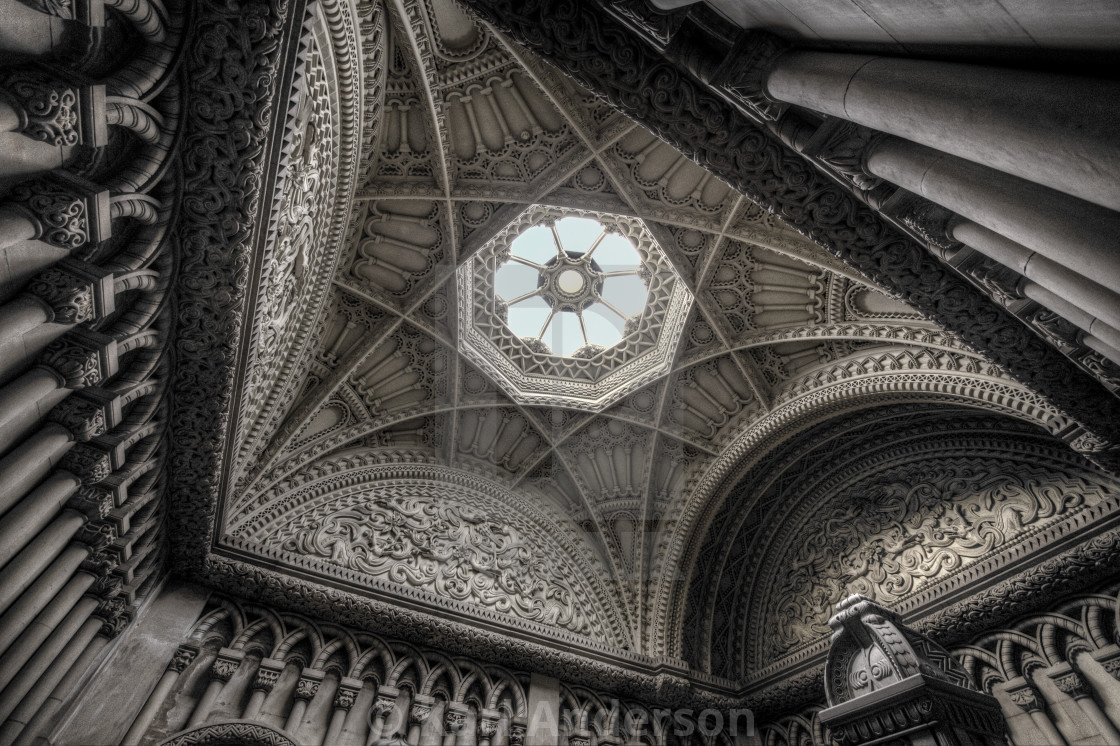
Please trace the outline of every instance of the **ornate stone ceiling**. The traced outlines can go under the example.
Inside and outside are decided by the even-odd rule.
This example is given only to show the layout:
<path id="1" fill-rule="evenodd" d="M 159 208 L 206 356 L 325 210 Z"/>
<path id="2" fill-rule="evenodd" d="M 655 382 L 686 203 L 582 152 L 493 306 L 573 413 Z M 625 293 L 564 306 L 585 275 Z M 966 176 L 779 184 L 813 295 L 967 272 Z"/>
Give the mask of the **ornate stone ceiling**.
<path id="1" fill-rule="evenodd" d="M 821 423 L 885 404 L 980 409 L 1071 440 L 1078 429 L 1051 405 L 734 190 L 543 63 L 466 16 L 451 0 L 375 0 L 352 6 L 328 1 L 307 16 L 286 119 L 281 173 L 264 252 L 253 269 L 258 287 L 240 344 L 248 373 L 238 382 L 221 479 L 202 479 L 218 496 L 214 516 L 199 508 L 215 555 L 236 557 L 245 588 L 301 583 L 332 589 L 319 599 L 364 598 L 613 660 L 714 669 L 706 684 L 727 687 L 744 672 L 712 666 L 683 632 L 690 581 L 720 506 L 754 464 L 781 451 L 784 442 Z M 519 394 L 479 349 L 481 318 L 464 319 L 464 312 L 488 303 L 497 239 L 536 214 L 616 216 L 662 254 L 672 281 L 635 334 L 599 355 L 618 363 L 612 390 L 581 400 L 536 379 L 534 396 Z M 557 382 L 584 363 L 571 357 L 536 356 Z M 487 340 L 503 336 L 491 305 Z M 629 367 L 649 350 L 657 362 Z M 212 558 L 198 573 L 206 578 L 219 563 Z"/>

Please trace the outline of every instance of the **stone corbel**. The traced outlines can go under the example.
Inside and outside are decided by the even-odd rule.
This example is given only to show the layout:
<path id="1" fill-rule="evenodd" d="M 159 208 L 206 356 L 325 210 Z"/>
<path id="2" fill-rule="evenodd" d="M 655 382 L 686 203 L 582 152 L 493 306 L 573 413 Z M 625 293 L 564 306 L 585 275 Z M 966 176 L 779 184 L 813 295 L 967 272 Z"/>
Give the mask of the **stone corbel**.
<path id="1" fill-rule="evenodd" d="M 50 322 L 64 324 L 80 324 L 107 317 L 115 311 L 114 276 L 112 272 L 74 258 L 68 257 L 35 276 L 29 284 L 26 291 L 44 303 L 51 313 Z"/>
<path id="2" fill-rule="evenodd" d="M 111 213 L 109 192 L 87 180 L 64 171 L 55 171 L 14 186 L 7 199 L 7 206 L 14 208 L 33 225 L 34 238 L 56 247 L 71 251 L 103 241 L 111 236 Z"/>
<path id="3" fill-rule="evenodd" d="M 13 130 L 29 138 L 55 146 L 68 146 L 83 145 L 98 147 L 107 144 L 106 90 L 104 85 L 90 85 L 64 80 L 51 71 L 39 68 L 9 70 L 0 76 L 0 100 L 6 101 L 16 113 L 18 123 Z"/>
<path id="4" fill-rule="evenodd" d="M 116 340 L 107 335 L 78 327 L 49 345 L 39 357 L 38 364 L 54 372 L 59 378 L 62 385 L 71 389 L 82 389 L 103 384 L 117 372 L 118 366 L 117 345 Z"/>

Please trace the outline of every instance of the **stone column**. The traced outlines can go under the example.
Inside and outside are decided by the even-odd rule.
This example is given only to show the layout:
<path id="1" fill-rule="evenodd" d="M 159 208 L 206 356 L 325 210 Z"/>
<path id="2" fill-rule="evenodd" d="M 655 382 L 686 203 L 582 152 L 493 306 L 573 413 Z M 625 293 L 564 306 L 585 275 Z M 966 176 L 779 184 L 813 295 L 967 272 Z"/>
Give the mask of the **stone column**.
<path id="1" fill-rule="evenodd" d="M 0 658 L 0 692 L 14 678 L 40 646 L 57 628 L 74 608 L 94 580 L 92 575 L 78 572 L 35 618 L 25 626 L 20 624 L 17 628 L 20 634 Z"/>
<path id="2" fill-rule="evenodd" d="M 0 524 L 0 567 L 4 567 L 42 531 L 80 487 L 80 481 L 67 471 L 56 471 L 4 516 Z"/>
<path id="3" fill-rule="evenodd" d="M 382 737 L 385 725 L 385 720 L 394 709 L 399 695 L 399 689 L 387 686 L 380 686 L 377 691 L 376 698 L 373 704 L 372 711 L 373 716 L 367 743 L 371 744 Z"/>
<path id="4" fill-rule="evenodd" d="M 324 672 L 310 669 L 304 669 L 297 683 L 294 695 L 294 701 L 283 730 L 294 735 L 298 729 L 309 704 L 316 694 L 324 677 Z"/>
<path id="5" fill-rule="evenodd" d="M 195 659 L 199 652 L 199 647 L 189 644 L 183 644 L 176 650 L 170 663 L 122 741 L 122 746 L 137 746 L 151 724 L 166 698 L 173 688 L 180 675 Z"/>
<path id="6" fill-rule="evenodd" d="M 950 226 L 949 233 L 952 238 L 1013 270 L 1115 328 L 1120 328 L 1120 295 L 1107 289 L 1092 279 L 1073 272 L 1060 264 L 971 221 L 958 219 Z"/>
<path id="7" fill-rule="evenodd" d="M 1102 342 L 1111 352 L 1105 356 L 1120 364 L 1120 331 L 1103 322 L 1099 319 L 1087 313 L 1073 304 L 1033 282 L 1023 283 L 1021 290 L 1024 296 L 1057 313 L 1092 337 Z"/>
<path id="8" fill-rule="evenodd" d="M 456 702 L 452 702 L 448 704 L 443 716 L 444 734 L 444 738 L 443 742 L 444 746 L 455 746 L 458 735 L 465 725 L 465 721 L 468 710 L 467 706 L 462 703 Z"/>
<path id="9" fill-rule="evenodd" d="M 1005 746 L 1007 728 L 996 698 L 975 690 L 968 675 L 943 647 L 903 626 L 898 615 L 857 594 L 838 604 L 838 613 L 828 621 L 834 631 L 824 673 L 828 708 L 819 714 L 821 724 L 831 729 L 832 739 L 847 746 L 887 742 L 909 746 L 963 742 L 987 746 Z"/>
<path id="10" fill-rule="evenodd" d="M 1070 671 L 1066 673 L 1051 677 L 1059 690 L 1074 700 L 1097 730 L 1103 742 L 1111 744 L 1120 744 L 1120 734 L 1107 716 L 1093 698 L 1089 686 L 1077 671 Z"/>
<path id="11" fill-rule="evenodd" d="M 285 665 L 285 661 L 277 659 L 264 658 L 260 663 L 252 684 L 250 685 L 251 697 L 241 718 L 248 720 L 256 720 L 268 695 L 273 689 L 279 679 Z"/>
<path id="12" fill-rule="evenodd" d="M 560 691 L 558 679 L 533 673 L 531 677 L 528 695 L 528 703 L 527 742 L 533 746 L 558 743 L 559 737 Z M 513 732 L 516 725 L 511 724 L 510 742 L 513 743 Z M 525 730 L 524 723 L 521 728 Z"/>
<path id="13" fill-rule="evenodd" d="M 962 216 L 1018 243 L 1085 277 L 1091 277 L 1114 292 L 1120 292 L 1120 252 L 1116 251 L 1115 237 L 1120 234 L 1120 214 L 1021 179 L 919 145 L 894 138 L 885 138 L 872 147 L 866 159 L 866 168 L 872 174 L 922 196 Z"/>
<path id="14" fill-rule="evenodd" d="M 37 616 L 45 612 L 54 599 L 76 594 L 75 599 L 87 590 L 95 582 L 95 575 L 84 572 L 74 573 L 89 554 L 85 551 L 78 553 L 64 552 L 37 580 L 0 619 L 0 654 L 7 651 L 27 629 L 32 622 L 39 623 Z"/>
<path id="15" fill-rule="evenodd" d="M 773 98 L 835 116 L 910 140 L 1115 210 L 1120 210 L 1120 84 L 1102 80 L 954 63 L 821 52 L 792 51 L 778 57 L 765 81 L 766 92 Z"/>
<path id="16" fill-rule="evenodd" d="M 408 743 L 414 746 L 418 746 L 421 730 L 423 725 L 430 716 L 434 700 L 431 696 L 418 694 L 413 699 L 409 712 L 409 726 L 407 739 Z"/>
<path id="17" fill-rule="evenodd" d="M 1044 704 L 1045 700 L 1041 693 L 1029 682 L 1024 681 L 1019 687 L 1009 687 L 1007 691 L 1010 698 L 1013 703 L 1028 713 L 1032 721 L 1044 738 L 1045 743 L 1057 746 L 1063 746 L 1067 743 L 1048 716 L 1045 710 Z"/>
<path id="18" fill-rule="evenodd" d="M 86 516 L 76 511 L 69 510 L 64 512 L 49 525 L 5 567 L 2 577 L 3 582 L 0 586 L 0 611 L 6 611 L 13 602 L 36 581 L 45 569 L 63 552 L 65 547 L 86 522 Z M 72 546 L 66 551 L 80 562 L 87 555 L 87 550 L 79 546 Z"/>
<path id="19" fill-rule="evenodd" d="M 484 709 L 478 715 L 477 729 L 478 733 L 477 746 L 490 746 L 491 740 L 497 731 L 501 714 L 498 710 Z"/>
<path id="20" fill-rule="evenodd" d="M 55 423 L 49 423 L 0 460 L 0 514 L 9 510 L 57 465 L 73 444 L 72 434 L 65 428 Z"/>
<path id="21" fill-rule="evenodd" d="M 196 705 L 186 728 L 193 728 L 204 724 L 222 689 L 240 665 L 242 656 L 237 652 L 222 648 L 209 671 L 210 680 L 206 689 Z"/>
<path id="22" fill-rule="evenodd" d="M 348 677 L 343 677 L 335 694 L 332 702 L 333 710 L 325 736 L 320 742 L 321 746 L 330 746 L 337 742 L 344 726 L 347 716 L 354 704 L 363 683 L 360 679 L 355 679 Z"/>

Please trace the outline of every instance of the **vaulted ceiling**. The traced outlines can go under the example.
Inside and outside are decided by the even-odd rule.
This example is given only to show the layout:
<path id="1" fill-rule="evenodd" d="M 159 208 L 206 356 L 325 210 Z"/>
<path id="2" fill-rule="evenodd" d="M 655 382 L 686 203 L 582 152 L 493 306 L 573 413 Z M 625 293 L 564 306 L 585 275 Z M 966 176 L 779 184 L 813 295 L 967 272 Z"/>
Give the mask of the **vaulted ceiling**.
<path id="1" fill-rule="evenodd" d="M 240 343 L 243 366 L 209 540 L 215 550 L 308 582 L 556 645 L 625 658 L 671 661 L 734 682 L 823 637 L 822 615 L 854 578 L 805 554 L 814 539 L 790 535 L 808 519 L 778 516 L 763 524 L 759 504 L 822 512 L 808 526 L 823 537 L 834 522 L 854 521 L 850 497 L 883 470 L 932 469 L 937 449 L 874 460 L 879 436 L 896 449 L 933 431 L 957 453 L 973 431 L 1006 435 L 1009 445 L 974 455 L 977 481 L 1016 467 L 1034 445 L 1066 480 L 1089 480 L 1097 502 L 1117 488 L 1054 437 L 1072 429 L 1067 417 L 959 341 L 546 64 L 465 15 L 452 0 L 373 0 L 355 5 L 325 2 L 307 18 L 285 121 L 285 141 L 266 248 L 252 269 L 257 289 Z M 464 355 L 457 271 L 508 226 L 541 204 L 558 214 L 594 212 L 640 219 L 694 300 L 666 369 L 630 384 L 618 400 L 598 412 L 550 401 L 520 402 Z M 759 533 L 773 533 L 774 549 L 757 585 L 736 555 Z M 995 549 L 960 556 L 957 566 L 917 571 L 910 582 L 927 591 Z M 776 614 L 786 620 L 775 642 L 726 642 Z M 1070 516 L 1064 509 L 1003 527 L 1002 543 Z M 780 567 L 835 575 L 827 594 L 796 576 L 778 581 Z M 871 466 L 825 483 L 855 452 Z M 871 571 L 860 592 L 895 600 Z M 947 550 L 976 543 L 967 526 L 947 540 Z M 837 428 L 857 430 L 851 454 L 837 444 Z M 839 562 L 866 549 L 858 537 L 838 551 Z"/>

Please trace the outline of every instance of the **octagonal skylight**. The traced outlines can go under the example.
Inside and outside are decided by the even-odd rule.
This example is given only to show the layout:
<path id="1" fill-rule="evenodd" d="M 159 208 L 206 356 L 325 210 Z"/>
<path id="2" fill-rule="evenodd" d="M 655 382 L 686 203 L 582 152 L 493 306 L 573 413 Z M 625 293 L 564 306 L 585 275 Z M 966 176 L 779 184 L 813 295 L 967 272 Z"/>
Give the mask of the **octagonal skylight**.
<path id="1" fill-rule="evenodd" d="M 457 270 L 459 345 L 463 355 L 488 373 L 514 399 L 523 403 L 564 405 L 597 411 L 668 371 L 693 298 L 640 218 L 535 205 L 527 209 Z"/>
<path id="2" fill-rule="evenodd" d="M 648 294 L 640 255 L 632 242 L 611 228 L 592 218 L 569 216 L 530 228 L 510 243 L 510 259 L 496 271 L 495 288 L 498 298 L 506 303 L 507 322 L 513 332 L 525 340 L 541 340 L 541 349 L 563 356 L 588 357 L 619 342 L 624 335 L 626 322 L 645 308 Z"/>

